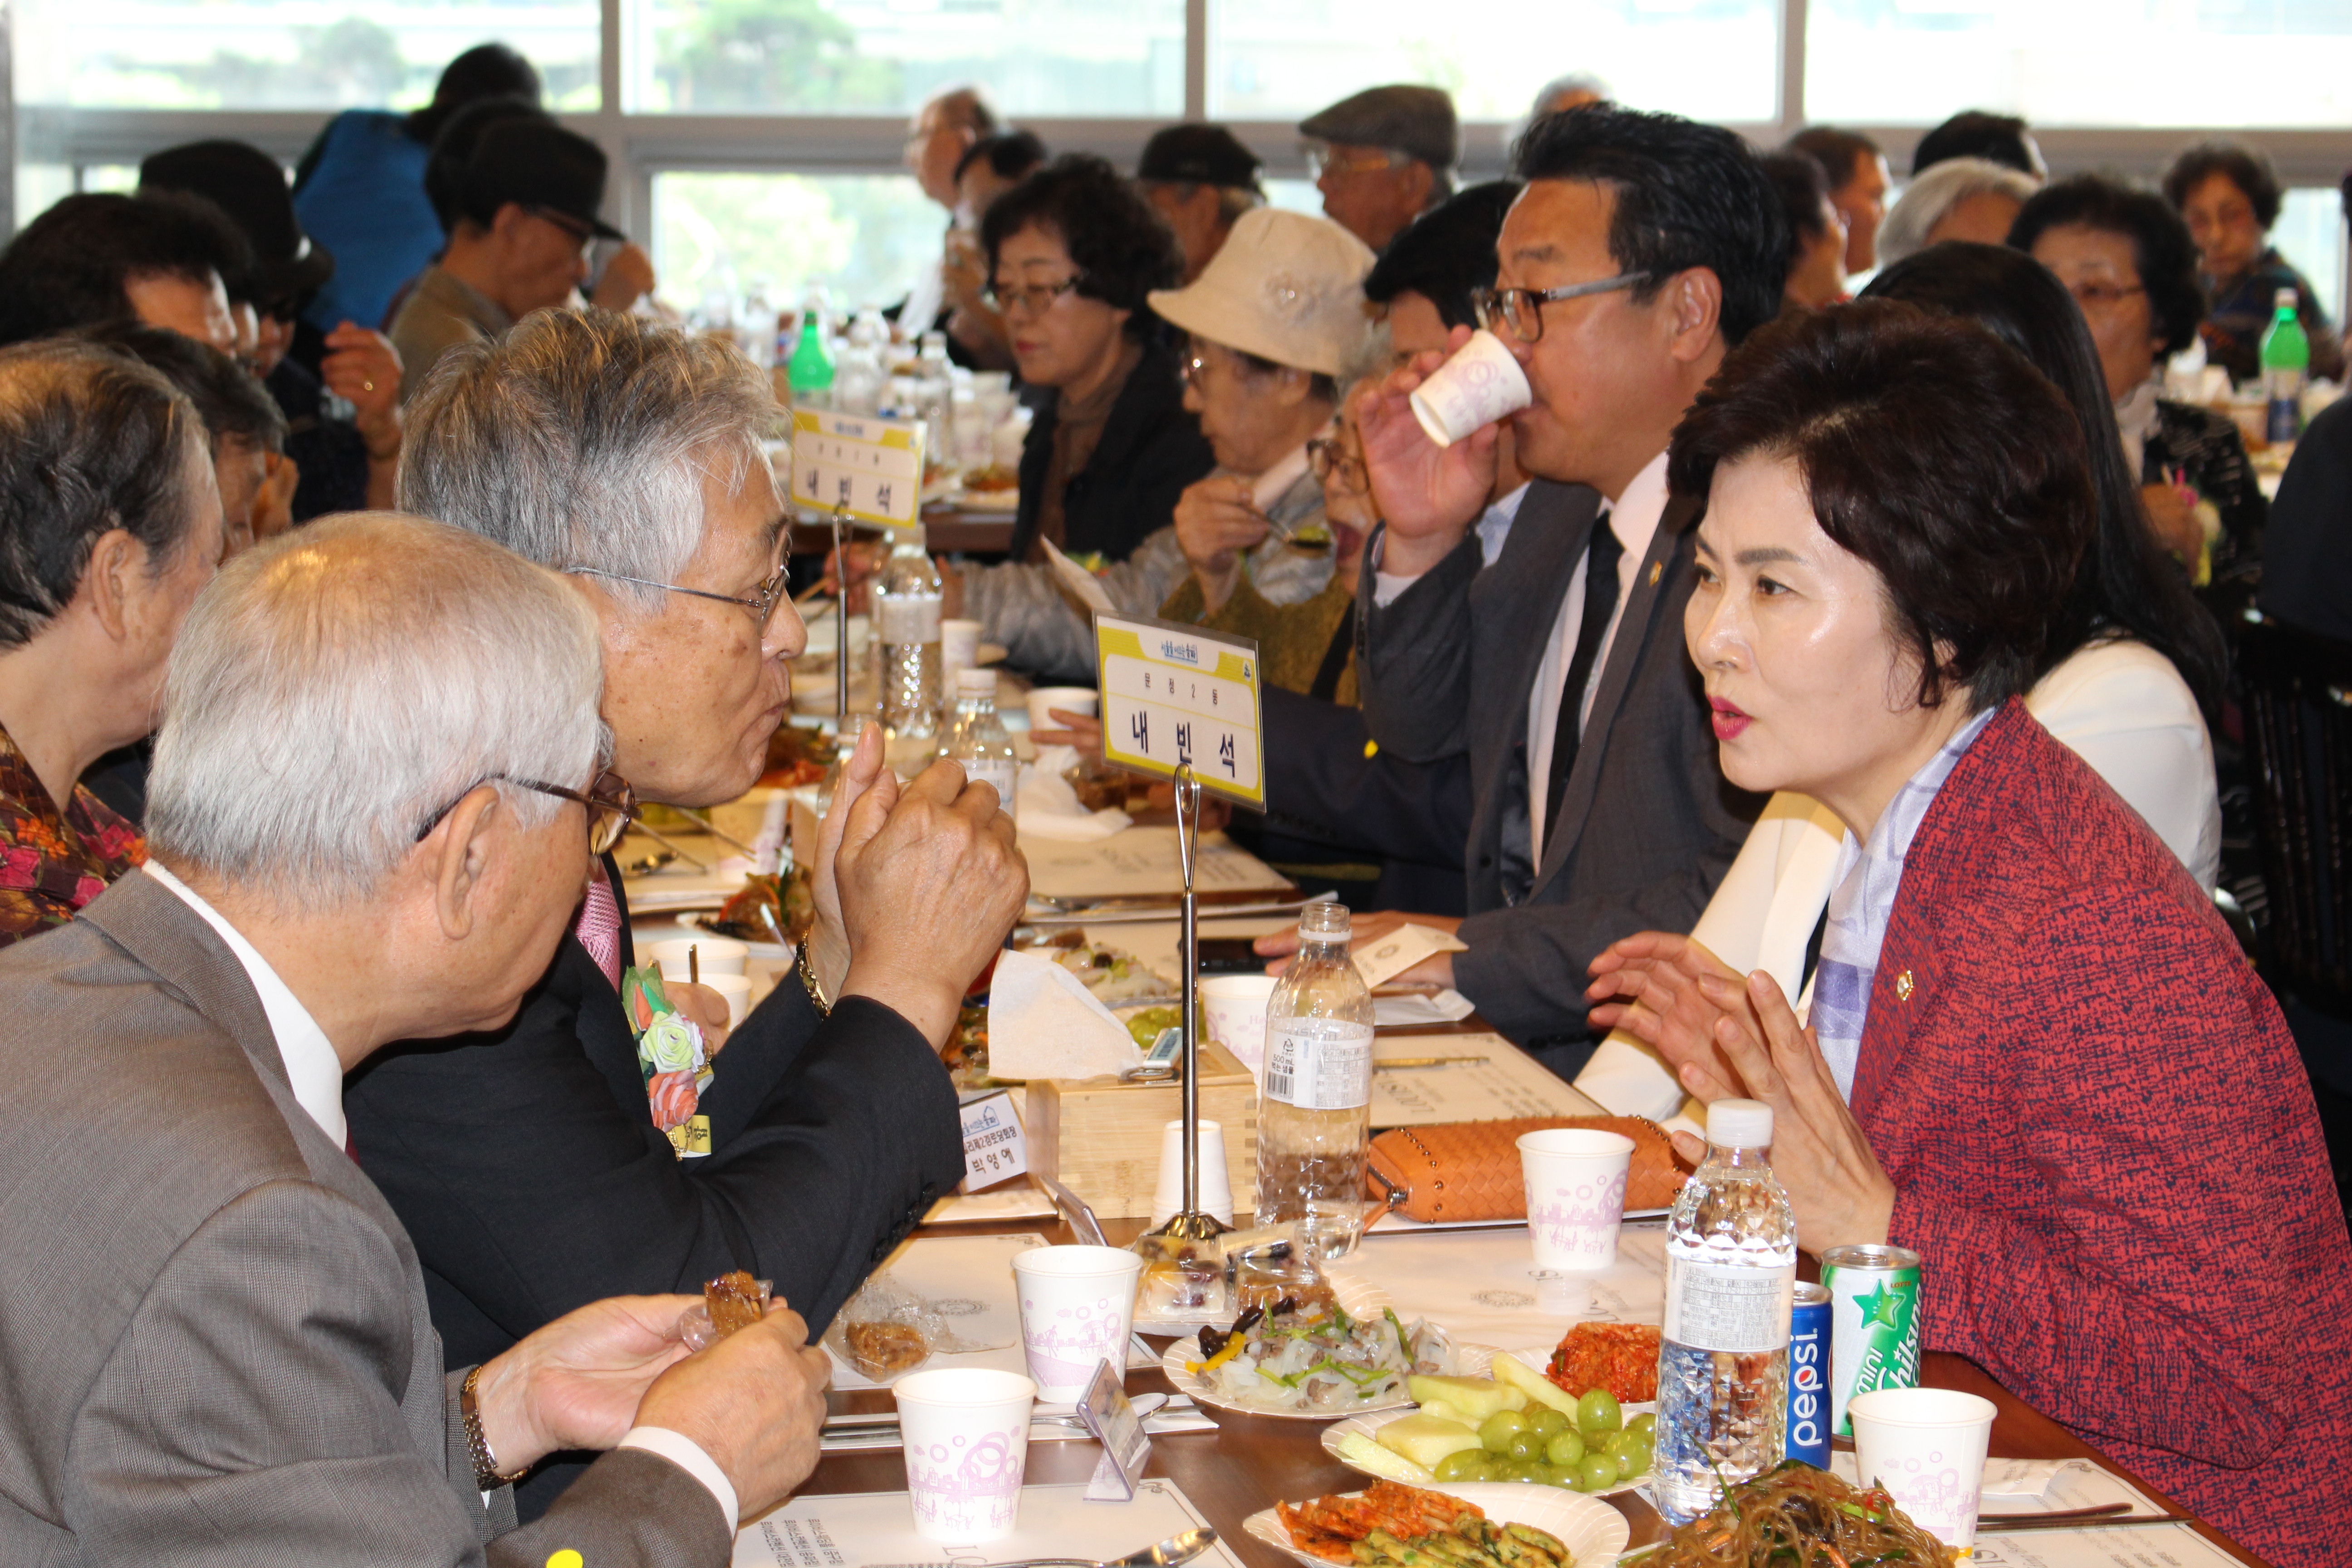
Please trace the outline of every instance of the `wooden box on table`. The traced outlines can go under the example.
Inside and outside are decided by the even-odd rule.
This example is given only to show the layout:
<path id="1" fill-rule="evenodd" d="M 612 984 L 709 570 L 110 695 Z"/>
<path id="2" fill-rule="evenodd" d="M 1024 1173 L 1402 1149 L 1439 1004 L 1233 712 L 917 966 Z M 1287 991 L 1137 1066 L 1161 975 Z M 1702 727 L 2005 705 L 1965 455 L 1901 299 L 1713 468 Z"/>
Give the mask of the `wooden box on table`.
<path id="1" fill-rule="evenodd" d="M 1149 1216 L 1156 1189 L 1164 1126 L 1181 1116 L 1181 1088 L 1176 1082 L 1127 1083 L 1108 1075 L 1085 1079 L 1039 1079 L 1029 1082 L 1024 1117 L 1033 1169 L 1061 1181 L 1102 1218 Z M 1235 1215 L 1247 1215 L 1253 1205 L 1257 1117 L 1256 1084 L 1248 1069 L 1221 1047 L 1204 1038 L 1200 1045 L 1200 1118 L 1221 1123 Z"/>

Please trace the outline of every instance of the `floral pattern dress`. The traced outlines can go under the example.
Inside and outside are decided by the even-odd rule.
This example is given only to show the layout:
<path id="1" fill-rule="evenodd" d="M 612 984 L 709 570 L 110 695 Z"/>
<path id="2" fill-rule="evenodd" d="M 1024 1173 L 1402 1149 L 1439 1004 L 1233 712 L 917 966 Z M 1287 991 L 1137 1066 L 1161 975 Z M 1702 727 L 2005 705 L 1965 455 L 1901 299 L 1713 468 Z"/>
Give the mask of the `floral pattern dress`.
<path id="1" fill-rule="evenodd" d="M 141 831 L 78 784 L 62 816 L 28 763 L 5 731 L 0 730 L 0 945 L 9 944 L 67 922 L 119 876 L 146 860 L 146 843 Z"/>

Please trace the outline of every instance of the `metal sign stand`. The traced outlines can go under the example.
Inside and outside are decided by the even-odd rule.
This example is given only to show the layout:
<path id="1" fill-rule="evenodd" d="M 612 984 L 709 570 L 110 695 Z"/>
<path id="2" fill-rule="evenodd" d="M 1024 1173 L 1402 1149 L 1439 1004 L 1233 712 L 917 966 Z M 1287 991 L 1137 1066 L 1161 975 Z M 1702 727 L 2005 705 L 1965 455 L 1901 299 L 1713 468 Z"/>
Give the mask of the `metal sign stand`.
<path id="1" fill-rule="evenodd" d="M 1181 1088 L 1183 1150 L 1183 1198 L 1181 1209 L 1162 1226 L 1147 1235 L 1171 1242 L 1212 1242 L 1231 1228 L 1200 1209 L 1197 980 L 1198 973 L 1195 868 L 1202 786 L 1188 763 L 1176 768 L 1174 784 L 1183 892 L 1181 901 L 1180 958 L 1181 994 L 1182 1076 Z"/>
<path id="2" fill-rule="evenodd" d="M 849 521 L 846 501 L 836 504 L 831 518 L 834 540 L 837 594 L 836 613 L 836 745 L 845 748 L 854 745 L 856 738 L 845 733 L 848 710 L 849 672 L 851 657 L 850 619 L 847 603 L 849 564 L 846 558 Z"/>

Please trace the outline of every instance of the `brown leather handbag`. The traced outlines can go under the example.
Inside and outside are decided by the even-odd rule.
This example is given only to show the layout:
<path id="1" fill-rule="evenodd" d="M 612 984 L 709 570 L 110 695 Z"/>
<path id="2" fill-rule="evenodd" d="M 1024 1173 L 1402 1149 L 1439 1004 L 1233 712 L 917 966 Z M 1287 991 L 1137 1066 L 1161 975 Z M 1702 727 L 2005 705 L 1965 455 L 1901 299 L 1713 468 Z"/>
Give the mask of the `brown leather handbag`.
<path id="1" fill-rule="evenodd" d="M 1423 1223 L 1525 1219 L 1526 1197 L 1517 1139 L 1528 1131 L 1556 1128 L 1587 1128 L 1620 1133 L 1634 1140 L 1624 1203 L 1628 1211 L 1670 1206 L 1687 1173 L 1675 1156 L 1669 1134 L 1648 1119 L 1626 1117 L 1506 1119 L 1393 1129 L 1378 1134 L 1370 1143 L 1367 1175 L 1368 1196 Z"/>

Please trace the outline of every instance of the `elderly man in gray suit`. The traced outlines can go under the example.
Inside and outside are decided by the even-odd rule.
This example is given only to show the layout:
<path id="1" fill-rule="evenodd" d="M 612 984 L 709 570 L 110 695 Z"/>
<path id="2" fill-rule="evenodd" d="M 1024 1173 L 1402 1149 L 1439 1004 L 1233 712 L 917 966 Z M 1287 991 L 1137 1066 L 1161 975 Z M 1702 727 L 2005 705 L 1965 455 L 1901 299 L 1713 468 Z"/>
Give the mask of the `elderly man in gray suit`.
<path id="1" fill-rule="evenodd" d="M 1427 961 L 1405 978 L 1444 980 L 1565 1078 L 1591 1055 L 1585 969 L 1611 941 L 1639 930 L 1689 930 L 1731 863 L 1761 803 L 1729 788 L 1719 773 L 1704 695 L 1684 652 L 1680 619 L 1695 579 L 1691 535 L 1697 503 L 1667 496 L 1669 434 L 1728 348 L 1780 309 L 1784 222 L 1756 161 L 1734 134 L 1670 116 L 1590 106 L 1538 120 L 1518 145 L 1517 174 L 1528 181 L 1498 237 L 1498 278 L 1481 315 L 1526 371 L 1535 401 L 1511 418 L 1518 463 L 1536 477 L 1497 562 L 1485 570 L 1473 526 L 1484 507 L 1496 467 L 1496 426 L 1440 448 L 1409 411 L 1408 395 L 1440 362 L 1431 353 L 1394 375 L 1361 415 L 1368 460 L 1384 520 L 1360 592 L 1359 670 L 1367 727 L 1382 750 L 1414 763 L 1467 754 L 1473 807 L 1465 850 L 1468 917 L 1375 916 L 1358 933 L 1368 941 L 1405 919 L 1454 930 L 1468 950 Z"/>
<path id="2" fill-rule="evenodd" d="M 725 1563 L 739 1514 L 776 1501 L 814 1467 L 827 1372 L 785 1309 L 695 1355 L 676 1338 L 687 1295 L 607 1299 L 561 1318 L 482 1365 L 445 1373 L 414 1249 L 397 1219 L 346 1152 L 341 1076 L 388 1040 L 498 1026 L 544 968 L 580 900 L 604 804 L 598 636 L 590 609 L 559 578 L 485 541 L 439 524 L 378 513 L 325 521 L 232 563 L 192 613 L 172 660 L 151 790 L 151 860 L 93 900 L 72 924 L 0 953 L 0 1068 L 12 1086 L 0 1120 L 0 1562 L 32 1564 L 545 1564 L 568 1549 L 593 1565 Z M 517 1530 L 507 1480 L 547 1453 L 612 1448 L 541 1521 Z"/>

